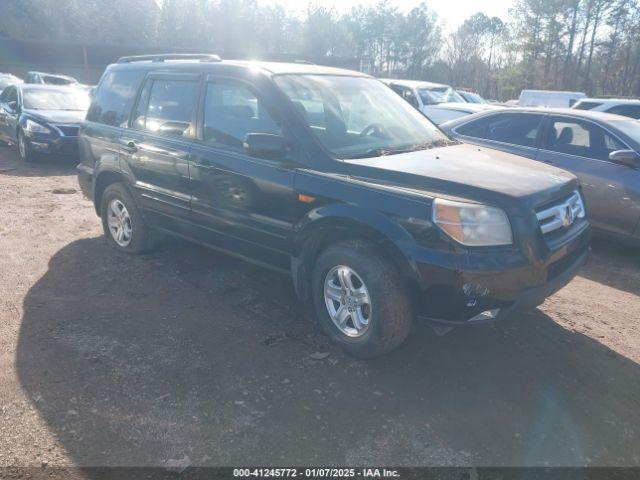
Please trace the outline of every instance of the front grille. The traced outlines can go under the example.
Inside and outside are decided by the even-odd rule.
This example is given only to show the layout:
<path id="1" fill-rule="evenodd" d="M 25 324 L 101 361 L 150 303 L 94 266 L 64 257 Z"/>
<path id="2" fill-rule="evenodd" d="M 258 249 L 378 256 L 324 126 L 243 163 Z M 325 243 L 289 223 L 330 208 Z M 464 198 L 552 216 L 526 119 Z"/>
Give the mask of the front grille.
<path id="1" fill-rule="evenodd" d="M 75 125 L 56 125 L 56 129 L 57 128 L 62 132 L 64 136 L 74 136 L 72 137 L 78 136 L 79 128 L 79 126 Z"/>
<path id="2" fill-rule="evenodd" d="M 584 218 L 586 213 L 581 195 L 578 191 L 574 191 L 570 196 L 559 202 L 550 206 L 546 207 L 542 210 L 536 213 L 540 228 L 544 235 L 569 227 L 574 224 L 577 219 Z"/>

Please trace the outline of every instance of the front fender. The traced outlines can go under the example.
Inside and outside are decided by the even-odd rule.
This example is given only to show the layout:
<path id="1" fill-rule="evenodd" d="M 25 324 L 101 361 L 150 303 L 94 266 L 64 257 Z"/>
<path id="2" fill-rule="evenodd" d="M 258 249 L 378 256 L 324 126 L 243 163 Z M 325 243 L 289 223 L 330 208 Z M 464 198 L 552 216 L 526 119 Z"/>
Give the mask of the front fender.
<path id="1" fill-rule="evenodd" d="M 291 268 L 296 291 L 301 298 L 308 298 L 309 281 L 315 259 L 323 248 L 338 241 L 354 238 L 365 239 L 378 246 L 389 256 L 404 277 L 419 283 L 420 274 L 411 253 L 416 243 L 411 234 L 390 216 L 350 204 L 333 204 L 321 206 L 310 211 L 297 223 L 295 237 L 293 241 L 294 249 Z"/>

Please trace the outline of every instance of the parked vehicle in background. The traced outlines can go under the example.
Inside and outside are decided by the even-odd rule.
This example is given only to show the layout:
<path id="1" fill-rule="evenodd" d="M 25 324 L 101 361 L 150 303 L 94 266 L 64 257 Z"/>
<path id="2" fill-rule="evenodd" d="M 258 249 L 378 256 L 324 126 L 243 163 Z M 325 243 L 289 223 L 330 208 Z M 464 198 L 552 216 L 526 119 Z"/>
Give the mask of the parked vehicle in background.
<path id="1" fill-rule="evenodd" d="M 640 119 L 640 99 L 626 99 L 604 98 L 584 98 L 575 103 L 572 108 L 580 110 L 588 110 L 605 112 L 624 116 L 635 119 Z"/>
<path id="2" fill-rule="evenodd" d="M 480 104 L 485 104 L 490 103 L 486 100 L 476 92 L 469 90 L 458 89 L 457 92 L 467 103 Z"/>
<path id="3" fill-rule="evenodd" d="M 537 90 L 522 90 L 518 100 L 518 106 L 523 107 L 544 107 L 561 108 L 570 107 L 580 99 L 586 97 L 585 93 L 579 92 L 559 91 Z"/>
<path id="4" fill-rule="evenodd" d="M 455 142 L 376 79 L 361 73 L 314 65 L 219 60 L 216 56 L 163 55 L 126 58 L 106 69 L 80 133 L 79 184 L 94 202 L 109 243 L 121 252 L 138 253 L 152 247 L 154 230 L 167 231 L 291 275 L 299 298 L 312 298 L 321 326 L 334 341 L 354 355 L 368 357 L 387 352 L 401 343 L 409 332 L 414 313 L 444 325 L 468 325 L 507 317 L 515 311 L 535 307 L 573 277 L 588 255 L 589 229 L 576 176 L 561 170 L 490 149 L 480 149 Z M 536 213 L 554 206 L 554 230 L 543 235 Z"/>
<path id="5" fill-rule="evenodd" d="M 88 94 L 83 90 L 74 88 L 27 84 L 21 84 L 8 86 L 0 96 L 0 140 L 17 145 L 19 156 L 23 161 L 32 161 L 49 154 L 74 155 L 77 151 L 77 137 L 80 125 L 84 118 L 90 102 Z"/>
<path id="6" fill-rule="evenodd" d="M 438 125 L 451 120 L 487 110 L 492 110 L 500 107 L 488 104 L 476 103 L 444 103 L 440 104 L 423 106 L 422 111 L 431 121 Z"/>
<path id="7" fill-rule="evenodd" d="M 32 84 L 52 85 L 63 86 L 77 85 L 79 84 L 78 80 L 73 77 L 64 75 L 31 71 L 27 73 L 25 79 L 25 83 Z"/>
<path id="8" fill-rule="evenodd" d="M 23 80 L 18 77 L 11 74 L 0 73 L 0 95 L 4 89 L 10 85 L 23 83 Z"/>
<path id="9" fill-rule="evenodd" d="M 451 87 L 447 85 L 428 82 L 407 80 L 381 79 L 381 81 L 387 85 L 415 108 L 424 113 L 424 107 L 427 105 L 434 105 L 447 102 L 466 103 L 464 99 Z"/>
<path id="10" fill-rule="evenodd" d="M 482 113 L 445 123 L 441 128 L 454 137 L 465 142 L 501 150 L 534 159 L 572 172 L 580 178 L 592 225 L 600 231 L 640 245 L 640 122 L 621 116 L 587 110 L 565 109 L 533 109 L 511 108 Z"/>

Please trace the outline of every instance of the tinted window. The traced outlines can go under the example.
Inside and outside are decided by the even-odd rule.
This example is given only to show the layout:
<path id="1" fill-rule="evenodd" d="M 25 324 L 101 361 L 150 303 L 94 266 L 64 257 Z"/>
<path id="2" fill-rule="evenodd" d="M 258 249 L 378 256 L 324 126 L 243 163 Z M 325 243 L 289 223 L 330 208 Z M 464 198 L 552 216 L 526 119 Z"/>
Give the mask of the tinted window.
<path id="1" fill-rule="evenodd" d="M 266 110 L 262 103 L 251 90 L 242 85 L 235 85 L 224 83 L 208 83 L 207 88 L 204 113 L 204 141 L 208 143 L 221 144 L 233 147 L 241 148 L 247 133 L 265 133 L 280 134 L 281 130 Z"/>
<path id="2" fill-rule="evenodd" d="M 537 143 L 537 139 L 544 116 L 539 114 L 517 113 L 509 113 L 505 114 L 496 114 L 481 118 L 461 126 L 454 131 L 459 134 L 479 138 L 530 147 L 536 147 Z"/>
<path id="3" fill-rule="evenodd" d="M 114 71 L 109 73 L 104 77 L 97 90 L 87 116 L 87 120 L 114 126 L 118 126 L 125 127 L 140 84 L 145 73 L 141 71 Z"/>
<path id="4" fill-rule="evenodd" d="M 552 151 L 579 156 L 603 160 L 608 160 L 609 153 L 616 150 L 626 149 L 625 145 L 616 138 L 597 125 L 593 123 L 570 118 L 554 117 L 551 121 L 550 128 L 547 136 L 545 148 Z"/>
<path id="5" fill-rule="evenodd" d="M 625 116 L 636 119 L 640 119 L 640 105 L 634 105 L 628 104 L 626 105 L 619 105 L 611 108 L 606 111 L 609 113 L 616 114 Z"/>
<path id="6" fill-rule="evenodd" d="M 148 105 L 143 126 L 145 130 L 165 135 L 193 137 L 193 119 L 198 96 L 199 83 L 195 81 L 171 80 L 154 80 L 150 91 Z"/>

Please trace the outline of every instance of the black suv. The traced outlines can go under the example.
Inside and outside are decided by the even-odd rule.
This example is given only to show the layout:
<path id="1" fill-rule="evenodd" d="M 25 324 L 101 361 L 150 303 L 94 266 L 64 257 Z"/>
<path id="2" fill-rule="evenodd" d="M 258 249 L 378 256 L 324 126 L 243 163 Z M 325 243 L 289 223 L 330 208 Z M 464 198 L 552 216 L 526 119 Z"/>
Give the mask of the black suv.
<path id="1" fill-rule="evenodd" d="M 499 319 L 519 310 L 534 307 L 568 282 L 588 257 L 589 227 L 579 185 L 573 174 L 506 153 L 453 141 L 377 79 L 355 72 L 307 64 L 224 61 L 212 55 L 124 57 L 106 69 L 80 133 L 79 181 L 85 194 L 92 198 L 109 242 L 122 252 L 139 253 L 151 247 L 157 231 L 178 235 L 291 275 L 297 295 L 302 299 L 312 298 L 320 323 L 332 339 L 353 354 L 365 358 L 390 351 L 406 338 L 415 315 L 447 328 Z"/>

